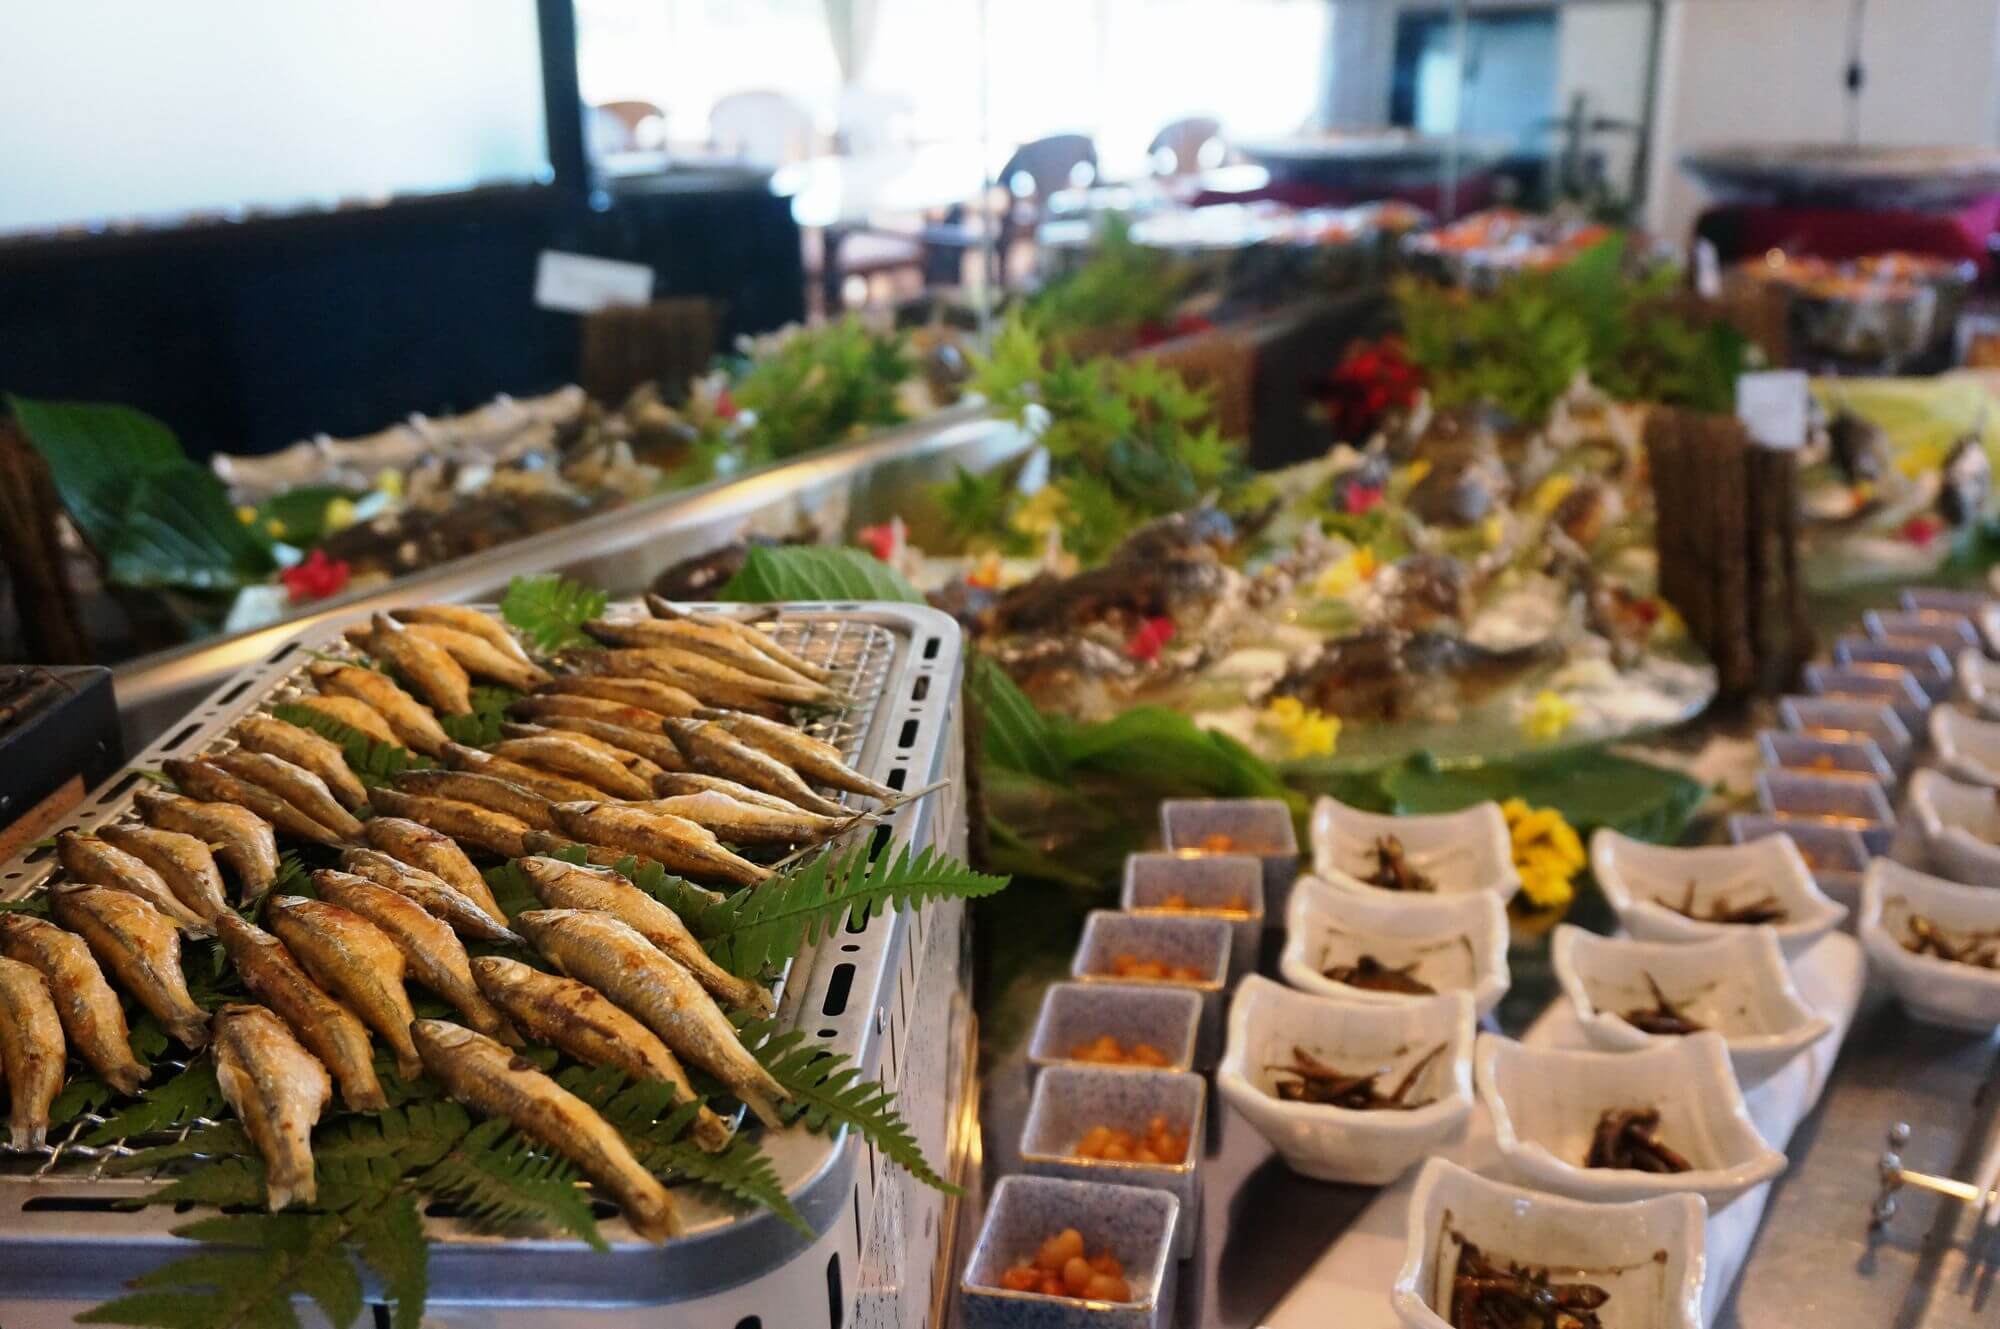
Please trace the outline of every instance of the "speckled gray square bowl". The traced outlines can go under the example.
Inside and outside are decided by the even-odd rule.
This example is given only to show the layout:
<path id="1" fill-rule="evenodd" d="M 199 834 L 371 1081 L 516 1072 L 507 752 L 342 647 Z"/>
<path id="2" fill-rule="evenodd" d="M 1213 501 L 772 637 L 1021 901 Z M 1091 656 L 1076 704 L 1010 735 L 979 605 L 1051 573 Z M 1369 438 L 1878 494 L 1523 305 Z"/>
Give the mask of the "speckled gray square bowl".
<path id="1" fill-rule="evenodd" d="M 1028 1173 L 1165 1190 L 1181 1202 L 1174 1248 L 1179 1259 L 1191 1257 L 1199 1224 L 1201 1188 L 1200 1162 L 1206 1104 L 1206 1081 L 1198 1074 L 1167 1071 L 1128 1072 L 1079 1066 L 1052 1067 L 1038 1078 L 1019 1146 L 1024 1167 Z M 1073 1151 L 1083 1136 L 1098 1125 L 1141 1134 L 1155 1115 L 1163 1117 L 1170 1129 L 1187 1131 L 1189 1142 L 1185 1157 L 1166 1164 L 1078 1158 Z"/>
<path id="2" fill-rule="evenodd" d="M 1169 1069 L 1184 1071 L 1193 1068 L 1203 1004 L 1202 994 L 1191 989 L 1164 985 L 1125 986 L 1073 982 L 1053 984 L 1046 991 L 1028 1049 L 1029 1065 L 1037 1070 L 1056 1065 L 1100 1065 L 1074 1061 L 1069 1050 L 1109 1033 L 1127 1050 L 1136 1043 L 1149 1043 L 1169 1058 Z M 1120 1072 L 1150 1068 L 1112 1065 L 1101 1068 Z"/>
<path id="3" fill-rule="evenodd" d="M 959 1289 L 966 1329 L 1166 1329 L 1173 1324 L 1174 1276 L 1171 1243 L 1180 1203 L 1166 1191 L 1035 1176 L 1009 1176 L 998 1181 Z M 1005 1290 L 1000 1277 L 1012 1265 L 1032 1258 L 1043 1240 L 1071 1226 L 1082 1234 L 1088 1254 L 1107 1247 L 1123 1266 L 1133 1301 L 1110 1303 Z"/>
<path id="4" fill-rule="evenodd" d="M 1859 833 L 1851 827 L 1836 826 L 1805 818 L 1756 814 L 1734 814 L 1728 818 L 1728 832 L 1731 843 L 1744 843 L 1780 833 L 1790 836 L 1807 862 L 1817 886 L 1828 897 L 1852 909 L 1858 906 L 1862 876 L 1872 855 Z"/>
<path id="5" fill-rule="evenodd" d="M 1865 736 L 1873 739 L 1885 758 L 1899 776 L 1907 771 L 1912 760 L 1914 743 L 1911 732 L 1891 707 L 1810 696 L 1788 696 L 1779 699 L 1778 712 L 1782 726 L 1789 731 L 1841 739 Z"/>
<path id="6" fill-rule="evenodd" d="M 1882 787 L 1872 782 L 1793 771 L 1764 769 L 1755 777 L 1760 808 L 1767 814 L 1856 830 L 1872 854 L 1887 853 L 1897 830 L 1894 812 Z"/>
<path id="7" fill-rule="evenodd" d="M 1865 636 L 1849 635 L 1836 639 L 1832 649 L 1833 659 L 1842 664 L 1887 664 L 1900 666 L 1910 671 L 1934 702 L 1948 699 L 1952 690 L 1954 668 L 1950 656 L 1940 647 L 1927 644 L 1899 645 L 1876 641 Z"/>
<path id="8" fill-rule="evenodd" d="M 1776 730 L 1762 730 L 1758 735 L 1761 764 L 1766 769 L 1779 769 L 1835 778 L 1850 777 L 1870 779 L 1887 788 L 1894 788 L 1895 774 L 1873 740 L 1864 736 L 1849 740 L 1838 740 Z"/>
<path id="9" fill-rule="evenodd" d="M 1263 863 L 1264 876 L 1265 927 L 1282 928 L 1290 887 L 1298 874 L 1299 846 L 1290 811 L 1284 802 L 1274 799 L 1183 799 L 1162 801 L 1161 824 L 1164 847 L 1170 852 L 1202 853 L 1205 840 L 1214 835 L 1227 835 L 1233 843 L 1228 853 L 1253 855 Z"/>
<path id="10" fill-rule="evenodd" d="M 1233 938 L 1230 924 L 1218 918 L 1132 914 L 1097 909 L 1088 914 L 1070 971 L 1075 981 L 1092 985 L 1179 989 L 1199 993 L 1203 1007 L 1197 1032 L 1195 1068 L 1210 1069 L 1220 1055 L 1223 996 L 1228 980 Z M 1157 960 L 1192 967 L 1204 976 L 1199 982 L 1120 978 L 1111 971 L 1115 957 L 1127 954 L 1143 960 Z"/>
<path id="11" fill-rule="evenodd" d="M 1214 916 L 1228 923 L 1232 930 L 1231 976 L 1236 978 L 1256 968 L 1260 935 L 1264 925 L 1264 901 L 1262 867 L 1258 859 L 1250 855 L 1187 855 L 1171 853 L 1137 853 L 1127 857 L 1120 906 L 1129 913 L 1162 915 L 1167 917 Z M 1162 910 L 1159 903 L 1178 892 L 1191 907 L 1186 910 Z M 1223 910 L 1239 899 L 1245 911 L 1203 915 L 1205 910 Z"/>

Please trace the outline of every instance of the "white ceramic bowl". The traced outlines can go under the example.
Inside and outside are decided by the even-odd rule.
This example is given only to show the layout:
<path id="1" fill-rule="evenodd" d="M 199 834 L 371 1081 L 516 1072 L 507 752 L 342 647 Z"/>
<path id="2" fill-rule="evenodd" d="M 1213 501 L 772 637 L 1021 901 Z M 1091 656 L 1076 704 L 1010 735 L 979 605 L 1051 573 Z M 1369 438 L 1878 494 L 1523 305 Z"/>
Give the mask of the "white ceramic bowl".
<path id="1" fill-rule="evenodd" d="M 1398 817 L 1366 812 L 1322 796 L 1314 805 L 1310 829 L 1314 875 L 1335 885 L 1373 894 L 1402 895 L 1371 884 L 1364 879 L 1376 869 L 1376 847 L 1382 837 L 1394 836 L 1401 842 L 1410 866 L 1432 879 L 1436 895 L 1491 890 L 1507 901 L 1521 887 L 1506 821 L 1498 805 L 1488 801 L 1455 813 Z"/>
<path id="2" fill-rule="evenodd" d="M 1286 981 L 1303 991 L 1359 1002 L 1401 1004 L 1426 1000 L 1426 996 L 1372 990 L 1339 983 L 1325 976 L 1326 969 L 1355 962 L 1365 954 L 1392 968 L 1410 967 L 1411 975 L 1437 992 L 1464 991 L 1471 993 L 1478 1016 L 1484 1017 L 1506 992 L 1510 979 L 1507 963 L 1508 927 L 1505 906 L 1496 892 L 1484 891 L 1429 897 L 1415 897 L 1340 889 L 1308 876 L 1299 878 L 1287 907 L 1287 933 L 1279 969 Z"/>
<path id="3" fill-rule="evenodd" d="M 1916 771 L 1908 785 L 1906 811 L 1919 833 L 1932 863 L 1953 880 L 1985 886 L 2000 886 L 2000 795 L 1991 787 L 1960 782 L 1929 768 Z"/>
<path id="4" fill-rule="evenodd" d="M 1957 655 L 1955 673 L 1956 695 L 1988 719 L 2000 720 L 2000 663 L 1990 659 L 1980 650 L 1968 647 Z"/>
<path id="5" fill-rule="evenodd" d="M 1679 1193 L 1699 1193 L 1714 1210 L 1785 1170 L 1786 1157 L 1763 1141 L 1746 1108 L 1721 1035 L 1708 1031 L 1625 1052 L 1536 1047 L 1486 1033 L 1479 1037 L 1475 1057 L 1476 1089 L 1492 1120 L 1497 1146 L 1509 1167 L 1525 1184 L 1584 1200 L 1625 1201 Z M 1632 1169 L 1586 1167 L 1584 1162 L 1601 1115 L 1606 1109 L 1643 1108 L 1661 1111 L 1660 1140 L 1686 1157 L 1693 1169 L 1678 1173 L 1653 1173 Z"/>
<path id="6" fill-rule="evenodd" d="M 2000 721 L 1981 719 L 1954 705 L 1935 708 L 1928 719 L 1928 735 L 1939 765 L 1956 778 L 1990 787 L 2000 787 Z"/>
<path id="7" fill-rule="evenodd" d="M 1705 1240 L 1706 1207 L 1698 1195 L 1681 1194 L 1622 1204 L 1589 1203 L 1522 1189 L 1488 1179 L 1436 1157 L 1420 1173 L 1410 1202 L 1405 1260 L 1392 1288 L 1392 1303 L 1405 1329 L 1448 1329 L 1449 1296 L 1462 1243 L 1469 1240 L 1494 1261 L 1557 1269 L 1609 1291 L 1607 1326 L 1613 1329 L 1702 1329 L 1702 1289 L 1706 1271 Z"/>
<path id="8" fill-rule="evenodd" d="M 1831 1022 L 1807 1005 L 1797 990 L 1774 934 L 1768 928 L 1746 927 L 1704 941 L 1674 944 L 1606 937 L 1566 924 L 1557 927 L 1552 944 L 1552 964 L 1577 1020 L 1594 1045 L 1606 1051 L 1633 1051 L 1686 1036 L 1648 1033 L 1623 1018 L 1622 1012 L 1652 1007 L 1656 1002 L 1648 978 L 1691 1020 L 1724 1038 L 1738 1082 L 1746 1085 L 1760 1081 L 1830 1032 Z"/>
<path id="9" fill-rule="evenodd" d="M 1745 925 L 1690 918 L 1677 911 L 1686 901 L 1692 884 L 1695 907 L 1705 909 L 1717 903 L 1745 904 L 1769 894 L 1785 912 L 1784 922 L 1770 925 L 1787 955 L 1796 955 L 1841 922 L 1848 910 L 1820 892 L 1803 857 L 1788 836 L 1776 835 L 1727 846 L 1673 847 L 1653 845 L 1602 828 L 1593 835 L 1590 848 L 1593 874 L 1626 930 L 1641 941 L 1694 942 L 1735 930 Z"/>
<path id="10" fill-rule="evenodd" d="M 1865 875 L 1857 930 L 1873 967 L 1887 976 L 1909 1013 L 1925 1022 L 1974 1031 L 1989 1031 L 2000 1025 L 2000 971 L 1915 953 L 1904 946 L 1909 918 L 1918 913 L 1953 933 L 2000 931 L 2000 892 L 1989 887 L 1963 885 L 1905 868 L 1891 860 L 1877 858 Z"/>
<path id="11" fill-rule="evenodd" d="M 1315 1179 L 1369 1185 L 1385 1185 L 1458 1134 L 1472 1109 L 1472 1056 L 1475 1020 L 1471 996 L 1460 991 L 1393 1005 L 1363 1003 L 1305 994 L 1253 974 L 1240 984 L 1229 1009 L 1227 1047 L 1217 1074 L 1218 1092 L 1270 1143 L 1291 1170 Z M 1394 1086 L 1432 1049 L 1445 1047 L 1424 1069 L 1412 1094 L 1430 1100 L 1414 1110 L 1361 1110 L 1285 1101 L 1275 1096 L 1276 1067 L 1289 1062 L 1295 1046 L 1343 1070 L 1388 1068 L 1383 1081 Z"/>

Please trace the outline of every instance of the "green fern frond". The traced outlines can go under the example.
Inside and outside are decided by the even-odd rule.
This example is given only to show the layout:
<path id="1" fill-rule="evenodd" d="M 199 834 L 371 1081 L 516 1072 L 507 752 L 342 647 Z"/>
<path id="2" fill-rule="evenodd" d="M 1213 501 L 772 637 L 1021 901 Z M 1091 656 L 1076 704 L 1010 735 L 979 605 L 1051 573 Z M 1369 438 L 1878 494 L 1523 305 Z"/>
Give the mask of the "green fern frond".
<path id="1" fill-rule="evenodd" d="M 301 1292 L 312 1297 L 333 1323 L 350 1324 L 361 1313 L 362 1289 L 340 1248 L 348 1226 L 338 1214 L 256 1214 L 206 1219 L 176 1230 L 176 1235 L 215 1245 L 197 1254 L 162 1266 L 133 1281 L 137 1291 L 77 1316 L 79 1322 L 155 1326 L 159 1329 L 297 1329 L 292 1296 Z"/>
<path id="2" fill-rule="evenodd" d="M 143 1093 L 140 1099 L 112 1116 L 85 1136 L 82 1144 L 96 1145 L 170 1129 L 195 1119 L 220 1114 L 224 1104 L 212 1064 L 204 1058 L 196 1060 L 174 1077 Z"/>
<path id="3" fill-rule="evenodd" d="M 500 726 L 507 721 L 506 708 L 524 695 L 514 689 L 482 685 L 471 688 L 472 713 L 465 715 L 440 715 L 439 719 L 441 726 L 452 740 L 467 746 L 482 747 L 500 741 Z"/>
<path id="4" fill-rule="evenodd" d="M 242 1128 L 232 1120 L 196 1127 L 180 1139 L 111 1159 L 106 1165 L 106 1172 L 118 1174 L 151 1172 L 169 1162 L 185 1158 L 215 1158 L 247 1155 L 252 1152 L 251 1144 Z"/>
<path id="5" fill-rule="evenodd" d="M 400 1191 L 375 1208 L 355 1218 L 353 1236 L 363 1262 L 374 1272 L 392 1309 L 392 1329 L 421 1329 L 428 1288 L 428 1246 L 415 1200 L 408 1191 Z"/>
<path id="6" fill-rule="evenodd" d="M 425 1191 L 456 1206 L 463 1221 L 490 1232 L 554 1229 L 569 1232 L 597 1250 L 608 1250 L 591 1211 L 590 1201 L 574 1165 L 557 1154 L 537 1150 L 522 1140 L 504 1118 L 495 1118 L 479 1124 L 424 1174 L 420 1184 Z"/>
<path id="7" fill-rule="evenodd" d="M 504 620 L 524 635 L 533 646 L 546 654 L 573 647 L 589 647 L 597 644 L 582 631 L 581 624 L 602 614 L 609 599 L 605 592 L 552 574 L 514 577 L 510 582 L 499 606 Z"/>
<path id="8" fill-rule="evenodd" d="M 429 758 L 397 745 L 381 742 L 315 709 L 293 702 L 284 702 L 273 706 L 272 713 L 276 718 L 316 733 L 340 746 L 347 763 L 364 786 L 370 789 L 386 783 L 403 770 L 433 769 L 437 764 Z"/>

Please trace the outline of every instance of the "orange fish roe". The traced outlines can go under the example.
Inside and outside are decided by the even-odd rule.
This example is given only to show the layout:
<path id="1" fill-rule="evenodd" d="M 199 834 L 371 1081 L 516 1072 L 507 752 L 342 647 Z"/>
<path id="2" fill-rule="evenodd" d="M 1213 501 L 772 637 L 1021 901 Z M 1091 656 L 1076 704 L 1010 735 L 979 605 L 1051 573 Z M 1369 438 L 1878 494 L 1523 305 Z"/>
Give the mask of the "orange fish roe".
<path id="1" fill-rule="evenodd" d="M 1165 961 L 1142 959 L 1127 953 L 1113 957 L 1111 974 L 1116 977 L 1160 981 L 1183 982 L 1203 982 L 1206 976 L 1192 965 L 1176 965 Z"/>
<path id="2" fill-rule="evenodd" d="M 1216 832 L 1203 837 L 1198 847 L 1202 852 L 1219 854 L 1228 853 L 1234 849 L 1234 839 L 1225 833 Z"/>
<path id="3" fill-rule="evenodd" d="M 1247 916 L 1249 912 L 1248 902 L 1240 895 L 1233 896 L 1223 903 L 1211 905 L 1193 905 L 1183 892 L 1172 892 L 1156 904 L 1147 907 L 1166 911 L 1221 915 L 1228 914 Z"/>
<path id="4" fill-rule="evenodd" d="M 1171 1062 L 1164 1052 L 1150 1043 L 1135 1041 L 1129 1049 L 1122 1047 L 1115 1035 L 1105 1034 L 1093 1041 L 1075 1044 L 1069 1051 L 1070 1060 L 1099 1064 L 1123 1064 L 1159 1067 L 1169 1067 Z"/>
<path id="5" fill-rule="evenodd" d="M 1005 1270 L 1000 1285 L 1007 1290 L 1115 1302 L 1127 1302 L 1133 1298 L 1121 1264 L 1107 1249 L 1085 1259 L 1085 1242 L 1078 1229 L 1068 1228 L 1042 1242 L 1032 1261 L 1023 1261 Z"/>
<path id="6" fill-rule="evenodd" d="M 1074 1149 L 1075 1157 L 1111 1162 L 1130 1162 L 1164 1164 L 1180 1164 L 1187 1156 L 1188 1132 L 1169 1128 L 1163 1115 L 1154 1115 L 1148 1122 L 1142 1134 L 1116 1127 L 1098 1126 L 1087 1132 Z"/>

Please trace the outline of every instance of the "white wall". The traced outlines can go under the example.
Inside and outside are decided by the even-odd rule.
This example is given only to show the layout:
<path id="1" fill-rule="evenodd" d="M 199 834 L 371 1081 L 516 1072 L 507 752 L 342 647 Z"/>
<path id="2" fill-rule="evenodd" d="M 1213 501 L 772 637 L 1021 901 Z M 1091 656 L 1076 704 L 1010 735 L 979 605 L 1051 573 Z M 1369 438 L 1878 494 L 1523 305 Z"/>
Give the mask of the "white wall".
<path id="1" fill-rule="evenodd" d="M 1613 118 L 1635 124 L 1643 123 L 1651 12 L 1644 5 L 1570 5 L 1562 11 L 1558 37 L 1557 78 L 1554 113 L 1565 117 L 1576 94 L 1584 95 L 1586 116 Z M 1604 175 L 1614 194 L 1623 198 L 1630 181 L 1631 163 L 1639 141 L 1635 134 L 1605 133 L 1591 136 L 1587 142 L 1605 158 Z"/>

